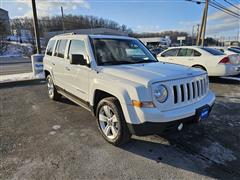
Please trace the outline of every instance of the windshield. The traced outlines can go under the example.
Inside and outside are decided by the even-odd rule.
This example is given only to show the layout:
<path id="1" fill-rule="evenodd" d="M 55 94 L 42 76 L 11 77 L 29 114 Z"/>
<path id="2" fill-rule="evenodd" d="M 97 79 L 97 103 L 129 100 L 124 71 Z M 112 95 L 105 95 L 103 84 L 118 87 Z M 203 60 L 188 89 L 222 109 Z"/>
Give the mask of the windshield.
<path id="1" fill-rule="evenodd" d="M 223 52 L 217 49 L 204 47 L 202 48 L 200 49 L 202 49 L 213 55 L 219 56 L 220 55 L 225 55 Z"/>
<path id="2" fill-rule="evenodd" d="M 92 45 L 94 50 L 94 54 L 98 65 L 109 65 L 128 64 L 145 63 L 158 62 L 144 45 L 137 40 L 131 39 L 121 39 L 99 38 L 91 38 Z"/>

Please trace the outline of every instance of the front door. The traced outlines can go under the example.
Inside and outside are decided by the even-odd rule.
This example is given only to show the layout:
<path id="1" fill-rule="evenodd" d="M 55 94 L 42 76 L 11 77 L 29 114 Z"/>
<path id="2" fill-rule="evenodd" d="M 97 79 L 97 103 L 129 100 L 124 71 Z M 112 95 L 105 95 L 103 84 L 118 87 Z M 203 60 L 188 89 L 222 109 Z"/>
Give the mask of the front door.
<path id="1" fill-rule="evenodd" d="M 68 62 L 65 68 L 65 77 L 68 84 L 67 87 L 70 88 L 66 90 L 68 91 L 79 98 L 80 98 L 85 101 L 90 101 L 88 100 L 89 88 L 89 76 L 90 68 L 86 66 L 80 65 L 70 64 L 69 59 L 70 61 L 71 54 L 82 54 L 86 60 L 88 56 L 87 55 L 86 48 L 84 40 L 71 40 L 70 39 L 68 52 L 67 56 Z"/>

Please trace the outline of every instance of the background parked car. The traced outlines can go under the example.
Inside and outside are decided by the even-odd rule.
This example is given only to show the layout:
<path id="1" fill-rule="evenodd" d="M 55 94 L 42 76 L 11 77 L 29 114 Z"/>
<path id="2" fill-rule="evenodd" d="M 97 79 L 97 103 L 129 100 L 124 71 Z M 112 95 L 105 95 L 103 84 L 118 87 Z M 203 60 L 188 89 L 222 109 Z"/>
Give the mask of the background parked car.
<path id="1" fill-rule="evenodd" d="M 228 48 L 240 50 L 240 47 L 236 46 L 229 46 Z"/>
<path id="2" fill-rule="evenodd" d="M 157 55 L 166 49 L 162 48 L 163 47 L 150 47 L 152 48 L 148 48 L 151 52 L 152 54 Z"/>
<path id="3" fill-rule="evenodd" d="M 235 58 L 232 58 L 232 57 L 225 54 L 219 50 L 213 48 L 205 47 L 183 46 L 181 47 L 173 47 L 166 50 L 159 54 L 157 57 L 159 61 L 163 61 L 165 62 L 179 64 L 188 66 L 202 69 L 206 71 L 207 71 L 209 76 L 227 76 L 236 75 L 240 73 L 240 65 L 239 61 Z"/>
<path id="4" fill-rule="evenodd" d="M 217 49 L 221 51 L 225 54 L 227 55 L 231 55 L 235 54 L 240 55 L 240 49 L 237 49 L 229 47 L 211 47 Z"/>

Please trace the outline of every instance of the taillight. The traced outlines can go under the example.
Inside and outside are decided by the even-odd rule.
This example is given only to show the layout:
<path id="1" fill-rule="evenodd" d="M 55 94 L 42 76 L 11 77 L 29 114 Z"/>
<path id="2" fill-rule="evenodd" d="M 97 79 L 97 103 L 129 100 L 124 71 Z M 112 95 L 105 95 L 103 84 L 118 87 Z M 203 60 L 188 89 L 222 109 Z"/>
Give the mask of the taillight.
<path id="1" fill-rule="evenodd" d="M 226 64 L 230 64 L 230 59 L 228 57 L 224 57 L 219 63 Z"/>

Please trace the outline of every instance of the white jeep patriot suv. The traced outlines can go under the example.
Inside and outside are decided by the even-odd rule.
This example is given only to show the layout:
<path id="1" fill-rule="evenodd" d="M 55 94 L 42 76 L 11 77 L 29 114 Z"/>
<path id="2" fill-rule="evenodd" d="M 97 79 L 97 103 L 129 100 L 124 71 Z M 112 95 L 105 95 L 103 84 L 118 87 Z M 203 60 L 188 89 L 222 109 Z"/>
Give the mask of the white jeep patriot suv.
<path id="1" fill-rule="evenodd" d="M 193 122 L 197 122 L 208 117 L 215 100 L 215 96 L 211 90 L 209 90 L 208 77 L 205 71 L 180 65 L 176 65 L 159 62 L 141 42 L 135 38 L 119 36 L 99 35 L 86 35 L 64 34 L 53 37 L 49 41 L 44 59 L 44 69 L 47 81 L 48 90 L 48 94 L 51 99 L 57 100 L 62 95 L 92 112 L 97 118 L 97 124 L 103 137 L 109 142 L 115 145 L 119 145 L 125 142 L 130 138 L 132 134 L 139 135 L 147 135 L 159 133 L 172 128 L 181 129 L 184 124 Z"/>

